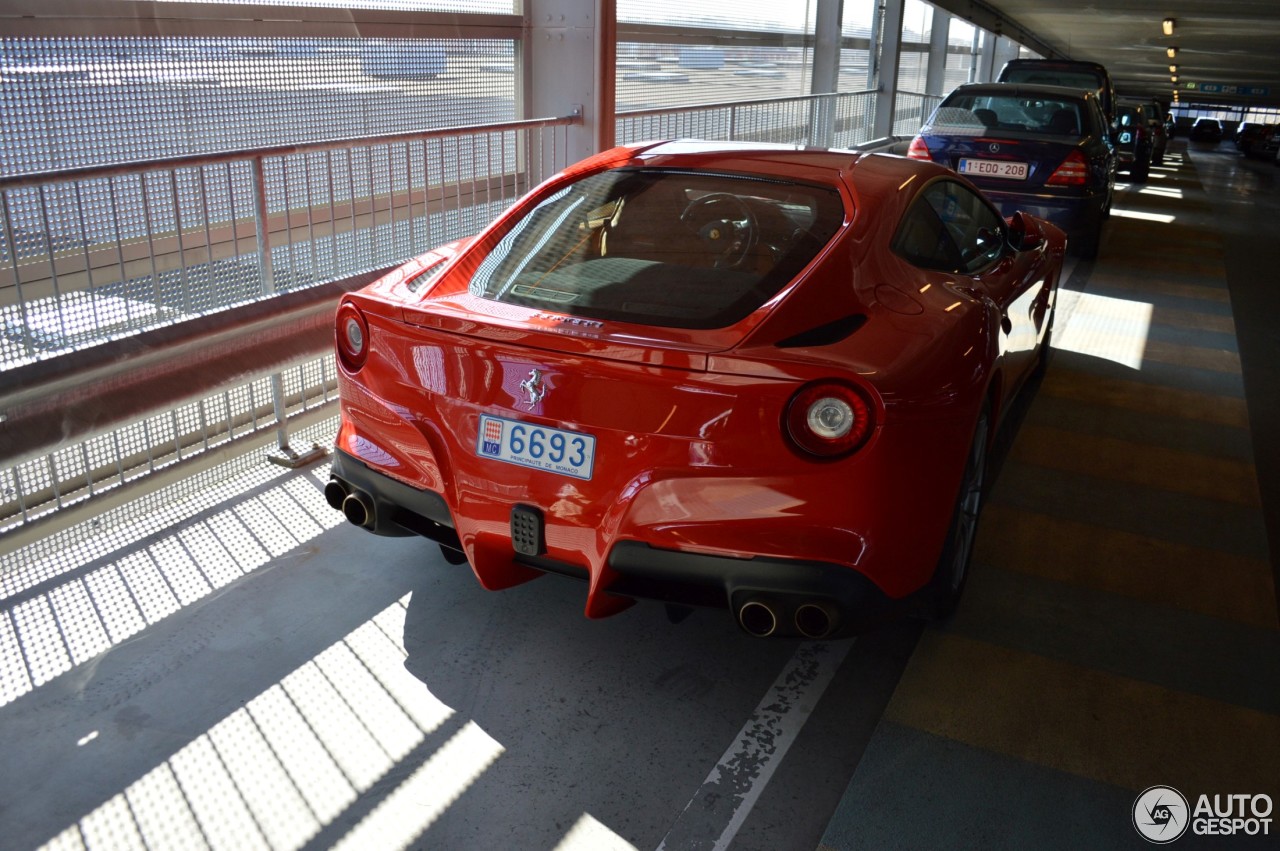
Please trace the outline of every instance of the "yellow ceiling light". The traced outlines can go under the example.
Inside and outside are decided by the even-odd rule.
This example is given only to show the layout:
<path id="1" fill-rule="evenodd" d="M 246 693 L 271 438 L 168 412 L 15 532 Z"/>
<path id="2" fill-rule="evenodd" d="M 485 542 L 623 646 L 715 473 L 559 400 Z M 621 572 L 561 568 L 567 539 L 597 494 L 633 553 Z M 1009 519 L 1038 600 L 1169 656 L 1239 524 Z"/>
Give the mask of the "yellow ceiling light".
<path id="1" fill-rule="evenodd" d="M 1172 36 L 1175 28 L 1175 19 L 1171 18 L 1165 18 L 1162 23 L 1163 34 L 1166 36 Z"/>
<path id="2" fill-rule="evenodd" d="M 1176 73 L 1179 67 L 1175 64 L 1171 64 L 1167 67 L 1169 67 L 1169 73 Z"/>
<path id="3" fill-rule="evenodd" d="M 1177 56 L 1178 48 L 1175 46 L 1171 46 L 1166 49 L 1167 56 L 1169 59 L 1173 59 Z"/>
<path id="4" fill-rule="evenodd" d="M 1175 75 L 1171 75 L 1171 82 L 1176 83 L 1177 83 L 1178 79 L 1178 77 L 1175 73 Z"/>

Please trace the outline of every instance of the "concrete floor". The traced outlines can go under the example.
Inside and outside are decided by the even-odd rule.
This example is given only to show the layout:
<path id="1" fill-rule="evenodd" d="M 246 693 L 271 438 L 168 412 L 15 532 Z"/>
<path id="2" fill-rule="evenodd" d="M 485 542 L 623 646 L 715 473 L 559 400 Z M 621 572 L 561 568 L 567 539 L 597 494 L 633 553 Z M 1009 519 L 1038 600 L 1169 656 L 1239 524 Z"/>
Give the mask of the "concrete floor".
<path id="1" fill-rule="evenodd" d="M 255 463 L 224 482 L 198 482 L 126 523 L 84 529 L 32 550 L 27 564 L 0 577 L 0 844 L 5 848 L 571 849 L 1146 848 L 1130 820 L 1138 792 L 1165 783 L 1188 795 L 1280 793 L 1280 675 L 1274 561 L 1278 499 L 1275 306 L 1280 220 L 1272 166 L 1182 145 L 1146 187 L 1123 192 L 1097 264 L 1077 267 L 1062 306 L 1052 367 L 1002 462 L 979 535 L 976 570 L 958 616 L 943 628 L 901 623 L 843 642 L 761 642 L 743 636 L 722 613 L 701 612 L 673 627 L 659 605 L 641 604 L 609 621 L 584 621 L 580 586 L 554 576 L 495 595 L 420 540 L 375 538 L 341 525 L 321 496 L 325 468 L 291 472 Z M 1183 836 L 1176 847 L 1275 847 L 1271 840 Z"/>

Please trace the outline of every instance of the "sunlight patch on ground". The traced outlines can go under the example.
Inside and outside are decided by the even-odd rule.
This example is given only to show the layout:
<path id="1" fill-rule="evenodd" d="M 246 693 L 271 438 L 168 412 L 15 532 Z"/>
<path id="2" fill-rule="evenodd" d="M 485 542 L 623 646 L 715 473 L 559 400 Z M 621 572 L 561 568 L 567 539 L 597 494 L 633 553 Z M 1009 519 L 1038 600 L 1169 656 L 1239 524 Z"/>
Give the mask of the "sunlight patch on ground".
<path id="1" fill-rule="evenodd" d="M 1117 207 L 1113 207 L 1111 212 L 1113 216 L 1123 218 L 1155 222 L 1167 224 L 1175 221 L 1176 217 L 1172 215 L 1151 213 L 1139 211 L 1129 210 Z"/>
<path id="2" fill-rule="evenodd" d="M 553 851 L 637 851 L 636 847 L 619 836 L 589 814 L 584 813 Z"/>
<path id="3" fill-rule="evenodd" d="M 1141 369 L 1154 308 L 1153 304 L 1061 289 L 1058 298 L 1058 315 L 1053 340 L 1053 348 L 1075 352 L 1112 361 L 1136 370 Z"/>
<path id="4" fill-rule="evenodd" d="M 0 611 L 0 707 L 141 633 L 144 629 L 252 573 L 343 522 L 341 514 L 329 508 L 321 492 L 327 466 L 288 476 L 271 465 L 264 465 L 126 525 L 107 529 L 75 546 L 31 559 L 25 566 L 4 572 L 2 594 L 9 611 Z"/>
<path id="5" fill-rule="evenodd" d="M 432 695 L 423 683 L 405 670 L 404 621 L 409 597 L 405 597 L 303 664 L 46 844 L 44 850 L 194 848 L 208 842 L 215 847 L 301 849 L 376 786 L 396 785 L 337 844 L 345 848 L 407 848 L 503 753 L 503 747 L 472 722 L 467 722 L 423 759 L 427 739 L 453 717 L 455 712 Z M 395 769 L 407 761 L 422 764 L 398 783 Z"/>

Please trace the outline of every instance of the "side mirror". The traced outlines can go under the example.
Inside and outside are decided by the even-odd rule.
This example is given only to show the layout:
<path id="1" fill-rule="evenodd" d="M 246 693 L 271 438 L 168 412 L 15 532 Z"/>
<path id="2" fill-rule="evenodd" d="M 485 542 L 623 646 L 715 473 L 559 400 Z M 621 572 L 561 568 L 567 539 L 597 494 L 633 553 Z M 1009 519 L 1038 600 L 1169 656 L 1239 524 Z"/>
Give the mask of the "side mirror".
<path id="1" fill-rule="evenodd" d="M 1016 211 L 1008 221 L 1008 243 L 1015 251 L 1028 251 L 1039 247 L 1043 241 L 1043 236 L 1039 228 L 1020 211 Z"/>

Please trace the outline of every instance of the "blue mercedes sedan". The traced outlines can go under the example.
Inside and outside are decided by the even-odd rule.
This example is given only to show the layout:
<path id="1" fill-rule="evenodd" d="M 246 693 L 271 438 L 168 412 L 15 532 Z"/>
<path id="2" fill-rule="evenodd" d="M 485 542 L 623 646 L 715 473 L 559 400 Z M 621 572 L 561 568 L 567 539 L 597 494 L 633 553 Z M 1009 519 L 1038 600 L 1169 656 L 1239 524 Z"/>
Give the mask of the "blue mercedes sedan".
<path id="1" fill-rule="evenodd" d="M 965 84 L 950 92 L 910 144 L 908 156 L 942 163 L 971 180 L 1007 217 L 1020 210 L 1052 222 L 1068 233 L 1071 250 L 1089 260 L 1097 255 L 1104 220 L 1110 214 L 1117 164 L 1117 153 L 1096 93 L 1067 87 L 1009 83 Z"/>

